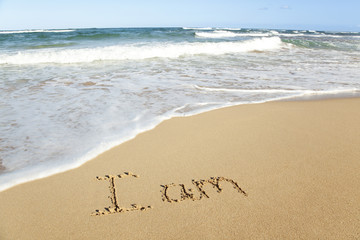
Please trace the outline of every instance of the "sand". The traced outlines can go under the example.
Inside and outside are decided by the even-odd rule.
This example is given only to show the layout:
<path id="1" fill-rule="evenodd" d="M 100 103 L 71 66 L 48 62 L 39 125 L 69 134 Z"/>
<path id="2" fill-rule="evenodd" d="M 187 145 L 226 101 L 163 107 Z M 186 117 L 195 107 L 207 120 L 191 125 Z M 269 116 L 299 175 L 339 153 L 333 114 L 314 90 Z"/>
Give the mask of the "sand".
<path id="1" fill-rule="evenodd" d="M 141 134 L 134 139 L 112 149 L 76 169 L 14 187 L 0 193 L 0 239 L 360 239 L 360 98 L 309 101 L 281 102 L 236 106 L 217 110 L 190 117 L 174 118 L 164 122 L 152 130 Z"/>

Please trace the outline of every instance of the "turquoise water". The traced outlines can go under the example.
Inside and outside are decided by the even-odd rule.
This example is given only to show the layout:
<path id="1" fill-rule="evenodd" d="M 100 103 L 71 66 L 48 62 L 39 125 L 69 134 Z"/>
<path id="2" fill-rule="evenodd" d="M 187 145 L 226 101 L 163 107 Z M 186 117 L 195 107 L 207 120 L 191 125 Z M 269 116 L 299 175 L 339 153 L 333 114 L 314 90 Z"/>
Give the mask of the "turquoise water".
<path id="1" fill-rule="evenodd" d="M 141 132 L 152 128 L 164 120 L 176 116 L 186 116 L 226 106 L 292 98 L 302 96 L 336 96 L 343 93 L 358 95 L 360 88 L 360 33 L 288 30 L 274 30 L 210 28 L 123 28 L 119 29 L 80 29 L 0 31 L 0 191 L 19 183 L 46 176 L 79 166 L 107 149 L 132 138 Z"/>

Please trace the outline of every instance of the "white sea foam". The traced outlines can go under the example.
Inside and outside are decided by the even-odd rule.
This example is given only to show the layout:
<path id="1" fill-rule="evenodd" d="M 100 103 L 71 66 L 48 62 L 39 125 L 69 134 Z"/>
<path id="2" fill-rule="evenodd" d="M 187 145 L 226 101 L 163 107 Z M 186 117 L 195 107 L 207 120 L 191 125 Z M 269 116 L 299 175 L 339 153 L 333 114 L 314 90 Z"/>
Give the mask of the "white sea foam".
<path id="1" fill-rule="evenodd" d="M 212 43 L 208 42 L 204 43 L 179 43 L 181 44 L 172 43 L 140 46 L 136 45 L 120 45 L 107 47 L 103 47 L 79 49 L 55 50 L 53 49 L 39 50 L 33 51 L 31 50 L 18 52 L 17 54 L 4 54 L 0 55 L 0 64 L 28 64 L 51 63 L 75 63 L 99 61 L 110 60 L 134 60 L 154 58 L 177 58 L 182 56 L 206 54 L 209 55 L 217 55 L 255 51 L 264 51 L 278 49 L 287 44 L 282 43 L 280 38 L 276 37 L 272 37 L 270 38 L 261 38 L 238 42 L 222 42 Z"/>
<path id="2" fill-rule="evenodd" d="M 283 33 L 279 33 L 278 36 L 285 37 L 294 37 L 305 36 L 305 34 L 295 33 L 296 34 L 292 33 L 287 33 L 289 34 Z"/>
<path id="3" fill-rule="evenodd" d="M 360 36 L 342 35 L 338 35 L 326 34 L 323 33 L 319 34 L 278 34 L 281 36 L 292 37 L 296 37 L 301 36 L 313 38 L 359 38 Z"/>
<path id="4" fill-rule="evenodd" d="M 221 38 L 236 37 L 240 35 L 229 31 L 217 30 L 216 31 L 210 32 L 195 32 L 195 34 L 197 37 L 208 38 Z"/>
<path id="5" fill-rule="evenodd" d="M 207 38 L 224 38 L 243 37 L 267 37 L 273 35 L 270 33 L 236 33 L 236 32 L 220 30 L 215 30 L 217 31 L 209 32 L 197 32 L 194 34 L 198 37 Z"/>
<path id="6" fill-rule="evenodd" d="M 79 167 L 88 161 L 94 158 L 100 154 L 122 143 L 130 140 L 136 137 L 139 133 L 147 131 L 152 129 L 161 122 L 167 119 L 171 118 L 171 116 L 177 116 L 175 110 L 171 112 L 173 115 L 165 114 L 154 119 L 149 124 L 136 129 L 126 136 L 124 136 L 116 141 L 106 142 L 101 143 L 96 147 L 83 155 L 72 159 L 64 159 L 64 163 L 57 163 L 55 164 L 50 162 L 33 165 L 19 170 L 14 172 L 5 173 L 0 176 L 0 192 L 8 189 L 19 184 L 43 178 L 59 173 L 67 171 Z"/>
<path id="7" fill-rule="evenodd" d="M 327 34 L 310 31 L 304 31 L 304 33 L 300 33 L 297 31 L 292 32 L 294 33 L 280 33 L 278 32 L 273 30 L 268 32 L 239 32 L 227 31 L 224 29 L 220 30 L 210 31 L 201 31 L 195 32 L 195 36 L 201 38 L 215 38 L 213 39 L 220 38 L 225 38 L 248 37 L 271 37 L 275 36 L 284 37 L 300 37 L 323 38 L 359 38 L 359 36 L 341 35 L 337 35 Z"/>
<path id="8" fill-rule="evenodd" d="M 43 30 L 39 29 L 41 30 L 18 30 L 4 31 L 0 31 L 0 34 L 11 34 L 28 33 L 43 33 L 41 32 L 50 33 L 57 33 L 70 32 L 74 32 L 75 30 L 68 29 L 60 30 Z"/>

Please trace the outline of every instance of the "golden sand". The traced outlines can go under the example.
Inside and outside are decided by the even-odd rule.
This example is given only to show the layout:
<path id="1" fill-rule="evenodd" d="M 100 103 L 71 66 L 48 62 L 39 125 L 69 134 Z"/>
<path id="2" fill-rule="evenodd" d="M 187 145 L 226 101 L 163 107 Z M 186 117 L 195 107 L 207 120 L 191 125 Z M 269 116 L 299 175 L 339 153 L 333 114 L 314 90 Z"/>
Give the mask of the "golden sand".
<path id="1" fill-rule="evenodd" d="M 301 239 L 360 239 L 360 98 L 294 102 L 277 102 L 231 107 L 183 118 L 174 118 L 101 155 L 77 169 L 20 185 L 0 193 L 0 239 Z"/>

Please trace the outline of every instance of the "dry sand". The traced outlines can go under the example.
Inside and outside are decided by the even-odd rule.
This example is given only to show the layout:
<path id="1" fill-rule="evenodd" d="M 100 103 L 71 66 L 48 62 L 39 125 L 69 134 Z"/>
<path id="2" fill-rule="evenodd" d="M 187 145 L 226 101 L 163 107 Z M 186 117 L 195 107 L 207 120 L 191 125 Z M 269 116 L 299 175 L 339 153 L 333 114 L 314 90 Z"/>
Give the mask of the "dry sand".
<path id="1" fill-rule="evenodd" d="M 175 118 L 164 122 L 154 129 L 101 155 L 77 169 L 39 180 L 20 185 L 0 193 L 0 239 L 360 239 L 360 98 L 294 102 L 278 102 L 230 107 L 184 118 Z"/>

